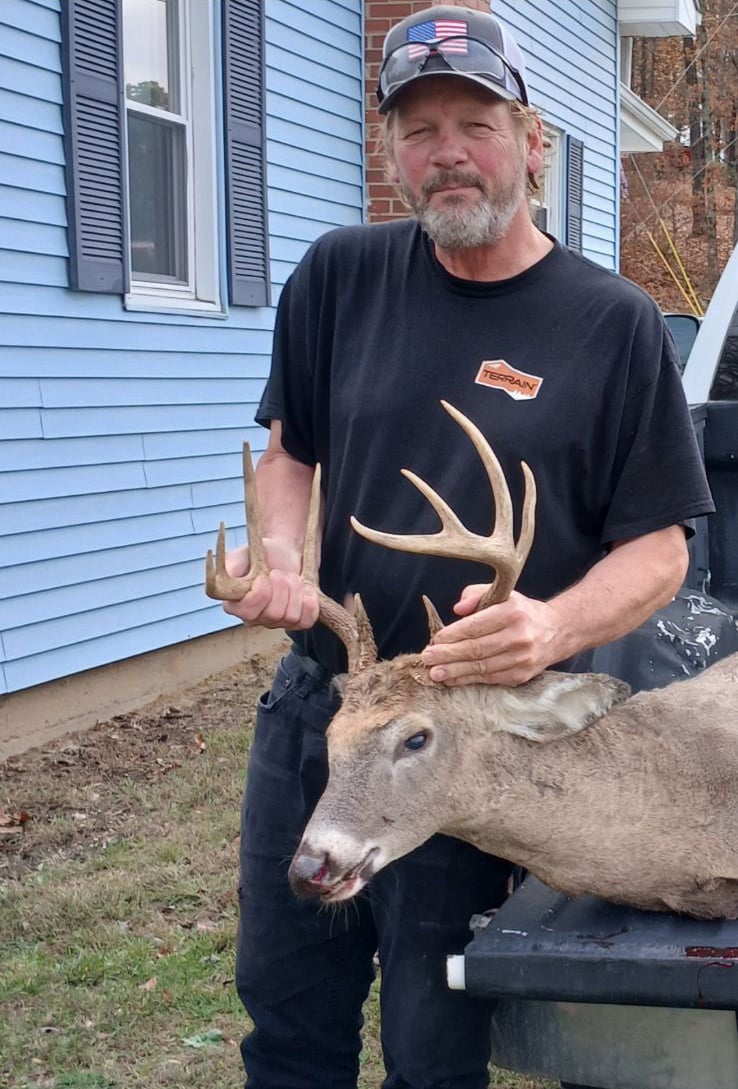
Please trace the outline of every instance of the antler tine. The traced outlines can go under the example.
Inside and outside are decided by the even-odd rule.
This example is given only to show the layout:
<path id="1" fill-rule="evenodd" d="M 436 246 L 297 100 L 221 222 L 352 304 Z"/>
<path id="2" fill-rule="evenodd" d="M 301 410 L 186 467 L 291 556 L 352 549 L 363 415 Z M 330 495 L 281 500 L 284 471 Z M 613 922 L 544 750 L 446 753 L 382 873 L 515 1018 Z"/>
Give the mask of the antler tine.
<path id="1" fill-rule="evenodd" d="M 246 525 L 248 538 L 250 562 L 252 569 L 258 567 L 259 571 L 267 571 L 266 553 L 263 542 L 257 498 L 256 480 L 249 442 L 244 442 L 242 455 L 244 492 L 244 503 L 246 514 Z"/>
<path id="2" fill-rule="evenodd" d="M 437 610 L 428 596 L 422 594 L 422 598 L 426 613 L 429 630 L 429 638 L 432 640 L 436 633 L 443 627 L 443 623 L 439 615 Z"/>
<path id="3" fill-rule="evenodd" d="M 401 551 L 466 559 L 485 564 L 495 569 L 494 581 L 480 603 L 480 608 L 507 598 L 515 586 L 532 544 L 534 530 L 535 484 L 532 472 L 525 463 L 521 463 L 525 481 L 525 494 L 521 530 L 517 544 L 514 539 L 512 501 L 501 465 L 481 431 L 462 412 L 443 400 L 442 405 L 470 438 L 485 468 L 495 501 L 495 523 L 488 537 L 475 534 L 465 527 L 448 505 L 427 483 L 410 471 L 403 469 L 403 473 L 426 498 L 439 516 L 443 528 L 434 534 L 393 534 L 375 530 L 365 526 L 352 516 L 351 523 L 355 531 L 372 542 Z"/>
<path id="4" fill-rule="evenodd" d="M 319 620 L 341 640 L 347 651 L 349 674 L 356 672 L 377 661 L 377 653 L 371 626 L 357 594 L 355 600 L 355 615 L 320 590 L 318 578 L 318 538 L 320 519 L 321 489 L 321 466 L 316 464 L 313 475 L 311 494 L 303 551 L 301 575 L 304 581 L 316 587 L 318 592 Z"/>
<path id="5" fill-rule="evenodd" d="M 510 493 L 502 468 L 493 450 L 480 430 L 455 407 L 442 400 L 443 407 L 455 419 L 470 438 L 485 467 L 495 500 L 495 518 L 494 529 L 488 540 L 506 550 L 511 549 L 510 563 L 492 562 L 496 572 L 494 580 L 480 600 L 477 611 L 490 605 L 507 599 L 515 586 L 534 540 L 536 489 L 534 476 L 527 463 L 521 462 L 525 486 L 520 535 L 516 544 L 513 534 L 513 514 Z"/>
<path id="6" fill-rule="evenodd" d="M 495 513 L 494 534 L 506 543 L 513 542 L 513 514 L 510 493 L 501 465 L 488 442 L 478 427 L 462 413 L 448 402 L 442 400 L 441 404 L 447 412 L 462 428 L 471 440 L 485 468 L 492 490 L 495 502 Z"/>
<path id="7" fill-rule="evenodd" d="M 318 590 L 319 620 L 341 640 L 346 648 L 350 673 L 356 672 L 377 661 L 377 652 L 370 623 L 357 596 L 355 618 L 349 611 L 320 590 L 318 580 L 318 542 L 321 495 L 321 465 L 316 465 L 314 470 L 302 557 L 301 578 Z M 225 524 L 221 521 L 214 556 L 212 550 L 208 550 L 206 559 L 205 590 L 208 596 L 217 600 L 239 600 L 249 592 L 258 574 L 269 574 L 269 569 L 260 524 L 254 468 L 249 444 L 245 442 L 243 450 L 244 497 L 246 513 L 248 546 L 251 565 L 248 575 L 241 577 L 231 576 L 226 569 Z"/>
<path id="8" fill-rule="evenodd" d="M 249 442 L 244 442 L 243 449 L 244 501 L 246 510 L 247 534 L 251 567 L 248 575 L 241 577 L 232 576 L 227 571 L 225 561 L 225 524 L 221 522 L 216 546 L 215 559 L 211 549 L 207 552 L 205 572 L 205 593 L 216 600 L 240 600 L 252 587 L 257 576 L 268 572 L 264 547 L 260 529 L 256 495 L 255 477 Z"/>
<path id="9" fill-rule="evenodd" d="M 301 574 L 305 581 L 313 585 L 318 586 L 318 536 L 320 520 L 321 488 L 321 465 L 316 463 L 313 473 L 310 502 L 304 541 Z"/>
<path id="10" fill-rule="evenodd" d="M 432 534 L 397 534 L 376 530 L 366 526 L 354 516 L 350 517 L 351 525 L 356 532 L 374 543 L 405 552 L 468 559 L 475 558 L 470 552 L 471 544 L 471 535 L 448 505 L 429 484 L 410 470 L 402 468 L 401 473 L 423 494 L 438 515 L 442 525 L 442 529 Z"/>
<path id="11" fill-rule="evenodd" d="M 532 471 L 526 462 L 521 462 L 525 485 L 521 528 L 517 542 L 514 547 L 515 561 L 510 570 L 509 574 L 500 568 L 496 569 L 495 579 L 482 596 L 476 610 L 478 611 L 496 603 L 507 600 L 515 586 L 529 554 L 533 542 L 535 525 L 536 483 Z"/>
<path id="12" fill-rule="evenodd" d="M 354 596 L 354 605 L 357 634 L 357 657 L 354 669 L 358 672 L 379 660 L 371 624 L 364 608 L 360 595 L 357 592 Z M 352 673 L 351 658 L 349 654 L 349 673 Z"/>

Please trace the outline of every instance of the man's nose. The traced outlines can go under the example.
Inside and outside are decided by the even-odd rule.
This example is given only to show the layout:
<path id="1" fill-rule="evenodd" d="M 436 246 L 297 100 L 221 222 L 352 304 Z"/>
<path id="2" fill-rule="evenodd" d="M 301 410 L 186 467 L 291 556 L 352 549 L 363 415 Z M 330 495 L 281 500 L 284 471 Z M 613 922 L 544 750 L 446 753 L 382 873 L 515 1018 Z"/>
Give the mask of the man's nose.
<path id="1" fill-rule="evenodd" d="M 450 130 L 439 132 L 433 147 L 432 158 L 434 165 L 446 168 L 452 167 L 468 161 L 468 153 L 464 142 L 459 133 Z"/>

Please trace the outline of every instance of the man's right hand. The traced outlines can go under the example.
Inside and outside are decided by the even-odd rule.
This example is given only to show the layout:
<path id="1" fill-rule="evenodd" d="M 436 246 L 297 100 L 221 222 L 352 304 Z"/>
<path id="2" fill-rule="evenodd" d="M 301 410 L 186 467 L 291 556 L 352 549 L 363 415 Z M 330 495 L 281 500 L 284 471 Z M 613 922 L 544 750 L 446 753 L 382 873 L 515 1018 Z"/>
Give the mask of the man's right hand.
<path id="1" fill-rule="evenodd" d="M 317 622 L 319 607 L 316 587 L 306 584 L 299 574 L 302 562 L 301 553 L 283 543 L 265 537 L 264 542 L 270 574 L 258 576 L 251 590 L 240 601 L 227 601 L 223 603 L 224 611 L 251 625 L 279 629 L 297 630 L 310 628 Z M 226 567 L 229 574 L 240 578 L 248 574 L 250 565 L 248 548 L 243 546 L 226 554 Z"/>

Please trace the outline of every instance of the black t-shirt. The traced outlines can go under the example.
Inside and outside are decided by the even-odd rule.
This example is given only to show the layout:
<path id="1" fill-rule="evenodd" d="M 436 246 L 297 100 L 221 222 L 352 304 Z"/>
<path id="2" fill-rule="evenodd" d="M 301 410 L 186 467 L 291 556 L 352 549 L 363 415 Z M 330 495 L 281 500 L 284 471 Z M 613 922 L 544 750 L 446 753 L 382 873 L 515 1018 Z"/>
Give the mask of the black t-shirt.
<path id="1" fill-rule="evenodd" d="M 421 594 L 429 595 L 446 621 L 453 619 L 451 608 L 465 584 L 491 581 L 491 570 L 472 563 L 400 553 L 369 543 L 351 530 L 349 515 L 374 528 L 399 533 L 435 532 L 439 527 L 436 514 L 399 470 L 410 467 L 442 495 L 471 531 L 488 534 L 493 522 L 493 503 L 486 475 L 469 439 L 438 404 L 443 397 L 467 415 L 483 432 L 503 464 L 519 526 L 522 497 L 521 459 L 532 467 L 538 486 L 535 541 L 517 589 L 544 600 L 580 579 L 613 541 L 654 531 L 713 510 L 675 359 L 675 351 L 655 303 L 634 284 L 557 245 L 540 262 L 514 278 L 489 284 L 453 278 L 437 261 L 430 241 L 414 220 L 334 230 L 315 242 L 284 287 L 278 309 L 271 376 L 256 418 L 261 424 L 282 420 L 284 449 L 301 462 L 322 465 L 326 512 L 320 576 L 323 591 L 340 602 L 349 591 L 361 593 L 383 658 L 421 649 L 428 640 Z M 337 672 L 345 667 L 345 655 L 336 638 L 320 625 L 294 637 L 303 651 Z"/>

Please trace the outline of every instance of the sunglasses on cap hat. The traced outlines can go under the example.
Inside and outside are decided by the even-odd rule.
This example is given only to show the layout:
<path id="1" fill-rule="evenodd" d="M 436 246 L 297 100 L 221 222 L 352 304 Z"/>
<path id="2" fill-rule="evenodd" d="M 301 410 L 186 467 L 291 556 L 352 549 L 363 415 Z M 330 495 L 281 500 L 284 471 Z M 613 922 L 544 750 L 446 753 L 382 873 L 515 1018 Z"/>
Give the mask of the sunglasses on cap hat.
<path id="1" fill-rule="evenodd" d="M 527 90 L 520 73 L 493 47 L 480 40 L 460 35 L 420 43 L 410 42 L 398 46 L 387 55 L 381 67 L 376 92 L 381 112 L 385 112 L 390 106 L 389 100 L 405 85 L 423 75 L 452 74 L 470 77 L 507 99 L 516 99 L 528 106 Z M 516 90 L 511 92 L 509 86 L 509 75 L 515 80 Z"/>

